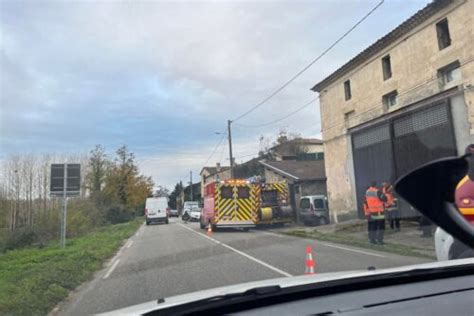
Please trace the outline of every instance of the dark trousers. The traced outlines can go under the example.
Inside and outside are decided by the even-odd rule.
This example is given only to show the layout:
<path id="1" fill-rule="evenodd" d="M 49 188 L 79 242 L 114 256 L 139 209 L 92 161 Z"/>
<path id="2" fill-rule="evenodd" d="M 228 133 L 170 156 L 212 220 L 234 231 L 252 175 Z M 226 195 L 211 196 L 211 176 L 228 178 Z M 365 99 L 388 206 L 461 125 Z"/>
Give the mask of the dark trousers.
<path id="1" fill-rule="evenodd" d="M 390 210 L 385 213 L 387 213 L 387 217 L 391 229 L 395 229 L 395 227 L 398 231 L 400 228 L 400 214 L 398 210 Z"/>
<path id="2" fill-rule="evenodd" d="M 371 243 L 375 243 L 378 241 L 379 243 L 383 242 L 384 237 L 385 223 L 385 219 L 380 219 L 376 220 L 368 220 L 368 231 L 369 239 Z"/>

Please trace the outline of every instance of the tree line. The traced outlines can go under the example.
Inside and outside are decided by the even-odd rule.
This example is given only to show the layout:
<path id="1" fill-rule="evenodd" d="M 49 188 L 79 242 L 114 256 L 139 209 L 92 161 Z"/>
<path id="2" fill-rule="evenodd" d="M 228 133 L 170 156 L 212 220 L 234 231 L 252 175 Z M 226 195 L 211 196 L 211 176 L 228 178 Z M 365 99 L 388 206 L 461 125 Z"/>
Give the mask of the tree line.
<path id="1" fill-rule="evenodd" d="M 125 145 L 117 149 L 113 157 L 108 156 L 104 147 L 98 144 L 88 154 L 61 155 L 44 154 L 40 155 L 28 154 L 18 154 L 12 155 L 1 161 L 0 194 L 0 251 L 11 249 L 27 245 L 36 244 L 41 245 L 59 237 L 59 222 L 62 202 L 59 198 L 50 197 L 49 191 L 50 181 L 50 167 L 52 163 L 61 163 L 65 162 L 81 164 L 81 179 L 82 186 L 80 196 L 70 198 L 68 205 L 68 214 L 67 231 L 68 237 L 82 235 L 101 226 L 127 221 L 143 214 L 144 204 L 147 197 L 152 195 L 153 183 L 150 177 L 141 174 L 139 169 L 135 162 L 135 156 Z"/>

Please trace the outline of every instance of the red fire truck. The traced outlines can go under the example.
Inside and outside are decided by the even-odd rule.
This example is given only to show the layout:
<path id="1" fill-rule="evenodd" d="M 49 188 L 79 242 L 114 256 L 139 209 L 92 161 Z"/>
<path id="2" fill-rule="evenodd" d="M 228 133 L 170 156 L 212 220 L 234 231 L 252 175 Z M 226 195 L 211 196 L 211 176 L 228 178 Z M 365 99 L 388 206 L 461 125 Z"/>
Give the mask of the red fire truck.
<path id="1" fill-rule="evenodd" d="M 252 227 L 256 226 L 258 219 L 257 215 L 259 207 L 260 195 L 260 186 L 243 179 L 229 179 L 231 180 L 220 181 L 211 183 L 206 186 L 204 192 L 204 206 L 202 210 L 200 224 L 202 230 L 210 224 L 214 227 L 224 227 L 243 228 L 247 230 Z"/>

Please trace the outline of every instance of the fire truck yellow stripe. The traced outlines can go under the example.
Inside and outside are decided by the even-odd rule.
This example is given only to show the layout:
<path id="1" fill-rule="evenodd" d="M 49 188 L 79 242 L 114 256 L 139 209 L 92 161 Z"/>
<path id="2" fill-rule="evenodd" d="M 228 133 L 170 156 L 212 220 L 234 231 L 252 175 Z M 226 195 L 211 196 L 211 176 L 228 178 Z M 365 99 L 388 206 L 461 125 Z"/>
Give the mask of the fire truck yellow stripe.
<path id="1" fill-rule="evenodd" d="M 224 212 L 224 213 L 230 210 L 232 210 L 233 202 L 233 200 L 229 200 L 231 199 L 227 200 L 223 200 L 223 201 L 220 206 L 219 211 Z"/>
<path id="2" fill-rule="evenodd" d="M 245 208 L 250 209 L 251 209 L 252 205 L 250 201 L 250 199 L 239 199 L 238 202 L 239 205 L 243 205 Z"/>
<path id="3" fill-rule="evenodd" d="M 251 214 L 252 208 L 250 201 L 249 201 L 245 199 L 240 199 L 242 200 L 238 200 L 239 210 L 239 212 L 243 214 L 244 215 L 246 220 L 250 220 L 252 218 Z"/>
<path id="4" fill-rule="evenodd" d="M 218 212 L 218 216 L 217 217 L 218 221 L 222 219 L 222 217 L 227 215 L 231 215 L 231 214 L 233 207 L 233 200 L 231 199 L 222 199 L 220 204 L 218 208 L 217 207 Z"/>
<path id="5" fill-rule="evenodd" d="M 243 208 L 239 208 L 236 213 L 240 215 L 241 216 L 245 217 L 245 219 L 250 219 L 251 217 L 251 215 L 248 209 Z"/>
<path id="6" fill-rule="evenodd" d="M 246 209 L 242 209 L 244 208 L 240 209 L 239 208 L 239 213 L 245 220 L 249 220 L 251 219 L 251 215 L 250 210 Z"/>

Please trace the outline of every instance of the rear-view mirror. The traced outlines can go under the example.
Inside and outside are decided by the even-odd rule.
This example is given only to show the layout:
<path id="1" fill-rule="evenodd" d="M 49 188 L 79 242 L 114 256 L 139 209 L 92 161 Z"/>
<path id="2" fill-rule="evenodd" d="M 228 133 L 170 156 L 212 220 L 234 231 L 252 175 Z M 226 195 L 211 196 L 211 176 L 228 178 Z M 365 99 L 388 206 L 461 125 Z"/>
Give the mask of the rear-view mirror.
<path id="1" fill-rule="evenodd" d="M 466 155 L 461 157 L 440 159 L 429 163 L 422 166 L 401 177 L 395 184 L 395 190 L 408 202 L 420 212 L 426 216 L 434 223 L 450 234 L 470 247 L 474 247 L 474 225 L 470 224 L 462 215 L 455 205 L 455 191 L 458 184 L 466 175 L 468 171 L 468 159 L 471 155 Z"/>

